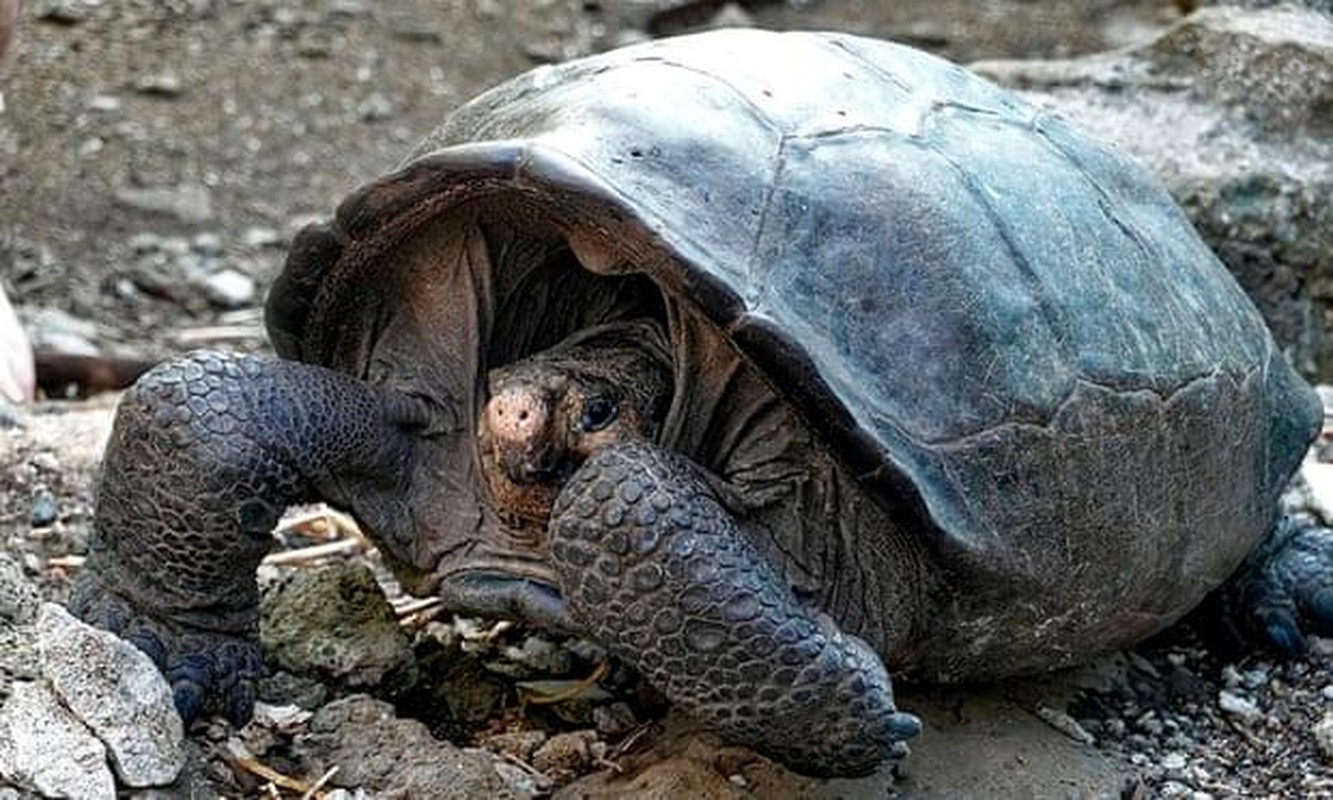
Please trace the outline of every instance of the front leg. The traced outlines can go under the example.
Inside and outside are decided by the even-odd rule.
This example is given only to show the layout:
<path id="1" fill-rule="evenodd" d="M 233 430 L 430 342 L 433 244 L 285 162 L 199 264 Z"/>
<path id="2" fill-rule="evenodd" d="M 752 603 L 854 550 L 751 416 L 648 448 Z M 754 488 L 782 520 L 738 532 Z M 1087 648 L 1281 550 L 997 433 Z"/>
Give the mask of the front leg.
<path id="1" fill-rule="evenodd" d="M 248 719 L 254 703 L 254 683 L 261 673 L 255 568 L 273 545 L 272 529 L 287 505 L 316 498 L 349 502 L 380 530 L 411 528 L 401 486 L 419 428 L 429 420 L 424 404 L 323 368 L 295 362 L 199 351 L 158 367 L 143 376 L 121 401 L 102 467 L 88 561 L 75 586 L 70 609 L 86 621 L 123 636 L 151 656 L 172 685 L 178 710 L 187 723 L 206 712 L 222 712 L 238 723 Z"/>
<path id="2" fill-rule="evenodd" d="M 641 442 L 612 445 L 589 458 L 558 497 L 551 519 L 552 553 L 566 600 L 589 634 L 635 665 L 675 703 L 734 742 L 746 744 L 810 775 L 853 775 L 870 773 L 886 760 L 906 755 L 905 741 L 920 730 L 916 717 L 896 712 L 889 678 L 879 658 L 859 638 L 840 632 L 832 620 L 803 606 L 721 505 L 698 468 L 677 455 Z"/>

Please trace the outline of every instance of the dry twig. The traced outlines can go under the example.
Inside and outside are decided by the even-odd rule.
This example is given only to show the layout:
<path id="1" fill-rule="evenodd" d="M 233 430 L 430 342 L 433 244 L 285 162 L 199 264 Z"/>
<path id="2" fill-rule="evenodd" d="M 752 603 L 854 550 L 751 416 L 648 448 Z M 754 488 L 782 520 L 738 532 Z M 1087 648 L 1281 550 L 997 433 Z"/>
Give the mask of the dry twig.
<path id="1" fill-rule="evenodd" d="M 577 697 L 589 688 L 601 680 L 609 672 L 610 666 L 609 662 L 601 661 L 591 674 L 577 684 L 563 691 L 549 695 L 531 695 L 525 698 L 525 702 L 534 705 L 551 705 L 566 701 Z"/>
<path id="2" fill-rule="evenodd" d="M 326 543 L 298 549 L 273 553 L 265 557 L 262 563 L 270 566 L 306 563 L 330 556 L 347 554 L 363 549 L 365 542 L 354 539 L 342 539 Z"/>

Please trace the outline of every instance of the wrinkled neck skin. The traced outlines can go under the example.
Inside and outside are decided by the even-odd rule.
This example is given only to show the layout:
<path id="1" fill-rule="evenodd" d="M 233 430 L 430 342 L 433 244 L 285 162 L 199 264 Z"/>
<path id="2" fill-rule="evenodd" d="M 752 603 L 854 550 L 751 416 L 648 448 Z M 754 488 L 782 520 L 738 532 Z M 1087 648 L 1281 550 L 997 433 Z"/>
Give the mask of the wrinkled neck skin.
<path id="1" fill-rule="evenodd" d="M 338 324 L 349 336 L 332 344 L 335 366 L 375 384 L 432 402 L 451 423 L 438 426 L 403 476 L 403 490 L 413 514 L 411 530 L 397 536 L 376 531 L 385 559 L 408 591 L 421 596 L 436 595 L 459 612 L 521 618 L 552 628 L 573 628 L 548 561 L 546 530 L 534 520 L 518 520 L 497 510 L 489 497 L 476 424 L 490 396 L 490 374 L 540 353 L 558 353 L 562 347 L 598 346 L 619 329 L 639 348 L 647 347 L 659 359 L 669 359 L 661 330 L 647 336 L 637 326 L 663 317 L 661 297 L 652 282 L 643 276 L 601 276 L 582 269 L 557 231 L 546 231 L 534 220 L 457 215 L 439 220 L 383 258 L 395 274 L 377 274 L 367 303 L 339 311 L 362 316 Z M 376 336 L 353 338 L 358 325 Z"/>
<path id="2" fill-rule="evenodd" d="M 392 259 L 400 274 L 380 282 L 398 293 L 378 298 L 365 327 L 379 331 L 347 368 L 371 381 L 447 407 L 453 424 L 438 432 L 403 479 L 414 521 L 409 535 L 385 537 L 384 557 L 411 593 L 437 596 L 459 612 L 520 618 L 555 629 L 576 630 L 559 592 L 549 558 L 549 539 L 542 513 L 506 513 L 493 503 L 477 429 L 496 374 L 526 360 L 555 360 L 580 348 L 631 345 L 642 356 L 670 365 L 671 401 L 662 421 L 645 435 L 653 443 L 682 455 L 717 478 L 723 499 L 743 520 L 757 546 L 797 591 L 884 653 L 905 640 L 915 624 L 912 611 L 925 605 L 909 594 L 924 584 L 919 541 L 896 528 L 766 380 L 709 321 L 664 294 L 644 275 L 588 272 L 557 234 L 541 238 L 529 219 L 502 225 L 461 216 L 449 219 L 405 243 Z"/>

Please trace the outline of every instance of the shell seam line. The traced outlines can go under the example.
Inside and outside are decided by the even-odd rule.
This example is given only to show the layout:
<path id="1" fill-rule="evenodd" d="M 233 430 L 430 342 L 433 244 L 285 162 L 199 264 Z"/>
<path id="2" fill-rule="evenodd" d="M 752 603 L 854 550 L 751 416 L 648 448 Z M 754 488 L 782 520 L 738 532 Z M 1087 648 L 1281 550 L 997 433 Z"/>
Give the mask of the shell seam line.
<path id="1" fill-rule="evenodd" d="M 1038 134 L 1038 139 L 1055 152 L 1070 162 L 1102 201 L 1102 210 L 1106 217 L 1130 239 L 1148 262 L 1161 263 L 1163 259 L 1160 252 L 1156 252 L 1139 230 L 1114 210 L 1116 206 L 1110 193 L 1096 177 L 1095 178 L 1079 155 L 1052 139 L 1042 125 L 1044 119 L 1054 119 L 1050 114 L 1037 113 L 1032 118 L 1029 127 Z"/>
<path id="2" fill-rule="evenodd" d="M 627 63 L 654 63 L 688 72 L 706 78 L 711 82 L 723 87 L 741 101 L 751 112 L 754 118 L 770 131 L 782 137 L 786 133 L 750 95 L 728 80 L 701 68 L 660 56 L 646 56 Z"/>
<path id="3" fill-rule="evenodd" d="M 761 202 L 758 217 L 745 268 L 747 281 L 747 296 L 743 299 L 751 312 L 758 307 L 760 281 L 758 281 L 755 272 L 759 257 L 759 249 L 765 233 L 773 200 L 778 188 L 779 181 L 785 171 L 787 146 L 790 139 L 789 134 L 783 134 L 779 140 L 777 149 L 772 158 L 773 165 L 769 181 Z"/>
<path id="4" fill-rule="evenodd" d="M 1078 377 L 1073 380 L 1073 386 L 1052 410 L 1044 422 L 1006 422 L 973 432 L 946 439 L 926 440 L 908 434 L 901 426 L 891 423 L 888 419 L 881 417 L 884 422 L 889 422 L 904 438 L 922 449 L 937 450 L 963 446 L 972 441 L 1005 430 L 1029 429 L 1036 431 L 1045 431 L 1050 429 L 1056 418 L 1072 403 L 1080 387 L 1104 390 L 1122 394 L 1147 392 L 1152 394 L 1163 404 L 1169 404 L 1181 393 L 1201 383 L 1218 378 L 1230 379 L 1235 385 L 1240 385 L 1266 369 L 1268 358 L 1263 363 L 1250 367 L 1238 376 L 1227 370 L 1216 369 L 1189 379 L 1173 390 L 1164 393 L 1148 386 L 1133 387 L 1117 386 L 1085 377 Z"/>
<path id="5" fill-rule="evenodd" d="M 909 94 L 915 94 L 918 90 L 899 76 L 875 63 L 859 52 L 851 48 L 843 37 L 835 36 L 830 36 L 823 39 L 828 45 L 838 50 L 870 72 L 887 80 Z"/>
<path id="6" fill-rule="evenodd" d="M 961 164 L 930 140 L 922 140 L 924 147 L 944 161 L 955 173 L 963 186 L 981 208 L 998 232 L 1008 254 L 1020 271 L 1032 297 L 1037 301 L 1041 316 L 1051 331 L 1066 362 L 1073 360 L 1072 348 L 1066 337 L 1066 321 L 1052 303 L 1029 259 L 1023 254 L 1016 241 L 1012 227 L 999 212 L 992 201 L 983 191 L 983 184 L 965 170 Z"/>

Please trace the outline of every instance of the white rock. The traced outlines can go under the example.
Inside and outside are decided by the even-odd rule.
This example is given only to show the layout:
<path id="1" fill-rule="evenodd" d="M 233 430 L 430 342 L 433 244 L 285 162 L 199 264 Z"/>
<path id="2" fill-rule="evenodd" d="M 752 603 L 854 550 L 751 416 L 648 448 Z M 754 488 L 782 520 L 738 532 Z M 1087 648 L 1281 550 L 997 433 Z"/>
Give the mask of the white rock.
<path id="1" fill-rule="evenodd" d="M 1333 711 L 1325 712 L 1323 718 L 1313 727 L 1313 733 L 1317 745 L 1327 761 L 1333 762 Z"/>
<path id="2" fill-rule="evenodd" d="M 1228 690 L 1220 690 L 1218 700 L 1218 705 L 1225 712 L 1237 716 L 1248 722 L 1254 722 L 1262 717 L 1262 712 L 1254 701 L 1244 696 Z"/>
<path id="3" fill-rule="evenodd" d="M 19 681 L 12 686 L 12 693 L 0 708 L 0 780 L 48 797 L 115 799 L 115 782 L 106 760 L 106 747 L 64 707 L 44 681 Z"/>
<path id="4" fill-rule="evenodd" d="M 37 623 L 43 673 L 63 702 L 108 748 L 117 774 L 125 785 L 136 787 L 158 786 L 174 782 L 185 762 L 183 725 L 176 711 L 169 686 L 148 657 L 129 643 L 77 620 L 58 604 L 45 603 Z"/>
<path id="5" fill-rule="evenodd" d="M 257 289 L 253 278 L 234 269 L 225 269 L 210 275 L 203 279 L 202 284 L 205 295 L 211 303 L 222 308 L 233 309 L 250 305 L 254 301 Z"/>
<path id="6" fill-rule="evenodd" d="M 99 338 L 98 326 L 94 322 L 74 316 L 61 309 L 46 307 L 24 312 L 26 326 L 33 346 L 40 350 L 73 355 L 96 355 L 101 351 L 94 342 Z"/>
<path id="7" fill-rule="evenodd" d="M 122 205 L 136 210 L 173 217 L 181 222 L 195 224 L 207 222 L 213 218 L 213 210 L 211 194 L 207 186 L 192 184 L 183 184 L 175 187 L 122 187 L 115 192 L 115 198 Z"/>

